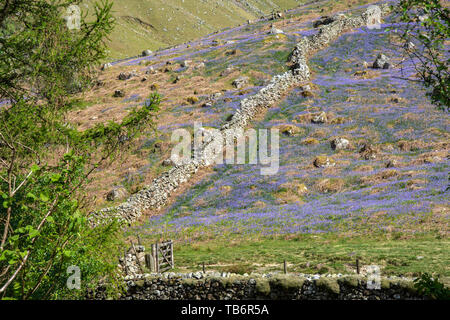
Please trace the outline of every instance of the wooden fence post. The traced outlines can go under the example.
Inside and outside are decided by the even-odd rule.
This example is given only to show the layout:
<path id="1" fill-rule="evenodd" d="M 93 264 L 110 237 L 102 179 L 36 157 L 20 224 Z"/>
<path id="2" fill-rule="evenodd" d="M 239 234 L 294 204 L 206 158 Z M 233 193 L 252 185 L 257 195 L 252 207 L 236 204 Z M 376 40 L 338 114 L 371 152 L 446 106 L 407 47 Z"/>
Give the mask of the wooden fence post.
<path id="1" fill-rule="evenodd" d="M 155 246 L 156 250 L 155 251 L 155 265 L 156 273 L 159 273 L 160 269 L 159 262 L 159 252 L 158 252 L 160 247 L 158 242 L 157 244 L 156 242 Z"/>
<path id="2" fill-rule="evenodd" d="M 157 245 L 153 244 L 151 246 L 151 268 L 152 272 L 157 272 L 156 261 L 156 246 Z"/>
<path id="3" fill-rule="evenodd" d="M 357 274 L 360 274 L 360 272 L 359 259 L 356 259 L 356 268 Z"/>
<path id="4" fill-rule="evenodd" d="M 284 274 L 287 274 L 287 263 L 285 259 L 284 262 Z"/>
<path id="5" fill-rule="evenodd" d="M 152 259 L 152 258 L 151 254 L 147 254 L 149 253 L 145 254 L 145 262 L 146 268 L 152 272 L 153 272 Z"/>
<path id="6" fill-rule="evenodd" d="M 170 244 L 171 260 L 171 267 L 173 270 L 174 266 L 174 259 L 173 246 L 173 242 L 171 239 Z"/>

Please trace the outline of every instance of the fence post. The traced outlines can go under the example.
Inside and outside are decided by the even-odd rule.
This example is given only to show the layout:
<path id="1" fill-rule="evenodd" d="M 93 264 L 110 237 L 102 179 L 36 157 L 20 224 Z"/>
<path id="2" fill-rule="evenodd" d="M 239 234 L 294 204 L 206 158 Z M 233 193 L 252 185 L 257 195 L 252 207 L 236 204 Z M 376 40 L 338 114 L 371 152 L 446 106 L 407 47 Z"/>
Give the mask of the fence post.
<path id="1" fill-rule="evenodd" d="M 173 246 L 173 242 L 171 239 L 170 244 L 171 260 L 171 267 L 173 270 L 174 266 L 174 259 Z"/>
<path id="2" fill-rule="evenodd" d="M 145 256 L 145 262 L 146 268 L 152 272 L 153 272 L 152 262 L 152 258 L 151 254 L 146 253 Z"/>
<path id="3" fill-rule="evenodd" d="M 151 271 L 153 272 L 157 272 L 157 264 L 156 259 L 157 255 L 156 250 L 156 246 L 157 245 L 153 244 L 151 246 Z"/>
<path id="4" fill-rule="evenodd" d="M 159 262 L 159 252 L 158 252 L 160 247 L 158 242 L 157 244 L 156 242 L 155 246 L 156 250 L 155 251 L 155 261 L 156 273 L 159 273 L 160 269 Z"/>
<path id="5" fill-rule="evenodd" d="M 287 274 L 287 263 L 285 259 L 284 262 L 284 274 Z"/>
<path id="6" fill-rule="evenodd" d="M 356 259 L 356 268 L 357 274 L 360 274 L 360 272 L 359 259 Z"/>
<path id="7" fill-rule="evenodd" d="M 136 260 L 140 270 L 141 270 L 142 273 L 144 273 L 144 271 L 140 261 L 139 258 L 138 254 L 133 242 L 132 241 L 131 239 L 130 242 L 132 246 L 132 248 L 135 254 Z"/>

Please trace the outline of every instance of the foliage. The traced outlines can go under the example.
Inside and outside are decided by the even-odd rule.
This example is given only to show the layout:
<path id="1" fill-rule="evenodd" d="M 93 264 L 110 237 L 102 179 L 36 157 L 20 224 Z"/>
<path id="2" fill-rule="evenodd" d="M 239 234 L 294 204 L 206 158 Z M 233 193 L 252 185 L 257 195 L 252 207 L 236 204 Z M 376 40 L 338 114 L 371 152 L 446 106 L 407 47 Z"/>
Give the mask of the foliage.
<path id="1" fill-rule="evenodd" d="M 97 124 L 86 130 L 82 131 L 68 121 L 69 112 L 75 107 L 74 100 L 70 93 L 86 88 L 95 78 L 94 68 L 105 56 L 106 48 L 103 40 L 111 31 L 114 25 L 109 1 L 95 5 L 93 18 L 89 22 L 87 12 L 82 13 L 80 30 L 70 30 L 62 17 L 72 1 L 49 1 L 13 0 L 0 2 L 0 98 L 10 101 L 0 112 L 0 298 L 17 299 L 74 298 L 81 297 L 87 287 L 93 287 L 110 274 L 114 280 L 115 265 L 108 260 L 118 242 L 118 224 L 114 221 L 107 225 L 91 229 L 88 222 L 88 215 L 85 208 L 89 198 L 83 190 L 91 174 L 102 165 L 106 165 L 132 143 L 133 139 L 153 124 L 153 115 L 161 100 L 155 93 L 141 108 L 132 110 L 122 121 Z M 72 265 L 80 268 L 82 290 L 71 291 L 66 287 L 67 268 Z"/>
<path id="2" fill-rule="evenodd" d="M 446 287 L 443 283 L 440 282 L 438 278 L 433 278 L 429 273 L 425 273 L 421 275 L 421 276 L 414 280 L 414 286 L 418 289 L 420 293 L 433 299 L 444 300 L 450 300 L 450 289 Z"/>
<path id="3" fill-rule="evenodd" d="M 449 10 L 441 5 L 440 0 L 402 0 L 399 5 L 401 10 L 400 15 L 402 21 L 406 23 L 406 28 L 401 32 L 400 36 L 405 42 L 405 53 L 413 62 L 420 79 L 426 87 L 430 89 L 429 95 L 433 103 L 437 105 L 441 109 L 449 111 L 450 105 L 450 73 L 449 71 L 450 59 L 447 52 L 446 43 L 450 37 L 450 19 Z M 412 49 L 408 44 L 412 42 L 415 46 Z M 414 61 L 418 61 L 417 65 Z"/>

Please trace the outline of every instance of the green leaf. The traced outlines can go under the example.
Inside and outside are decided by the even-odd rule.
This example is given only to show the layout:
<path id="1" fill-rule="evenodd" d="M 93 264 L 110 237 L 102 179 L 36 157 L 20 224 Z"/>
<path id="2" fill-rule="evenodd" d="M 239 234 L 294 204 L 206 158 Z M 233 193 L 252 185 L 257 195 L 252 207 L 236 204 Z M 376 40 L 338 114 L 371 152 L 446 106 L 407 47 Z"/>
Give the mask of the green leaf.
<path id="1" fill-rule="evenodd" d="M 61 174 L 53 174 L 51 177 L 51 181 L 54 182 L 58 182 L 61 178 Z"/>
<path id="2" fill-rule="evenodd" d="M 26 196 L 28 198 L 30 198 L 34 200 L 37 200 L 37 198 L 33 193 L 29 192 L 28 192 Z"/>
<path id="3" fill-rule="evenodd" d="M 42 193 L 40 193 L 40 200 L 43 202 L 47 202 L 49 201 L 49 197 L 46 195 Z"/>

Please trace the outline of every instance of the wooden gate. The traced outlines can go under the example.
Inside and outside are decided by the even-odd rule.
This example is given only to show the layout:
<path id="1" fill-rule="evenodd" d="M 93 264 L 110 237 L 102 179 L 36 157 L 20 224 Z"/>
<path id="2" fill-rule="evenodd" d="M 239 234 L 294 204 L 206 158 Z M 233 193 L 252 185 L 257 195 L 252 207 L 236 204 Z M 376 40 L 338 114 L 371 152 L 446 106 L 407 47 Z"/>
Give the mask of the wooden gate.
<path id="1" fill-rule="evenodd" d="M 152 272 L 161 273 L 174 268 L 173 247 L 173 242 L 174 241 L 170 240 L 165 242 L 160 243 L 152 244 L 151 250 L 151 254 L 146 254 L 145 259 L 147 268 L 149 268 Z"/>

